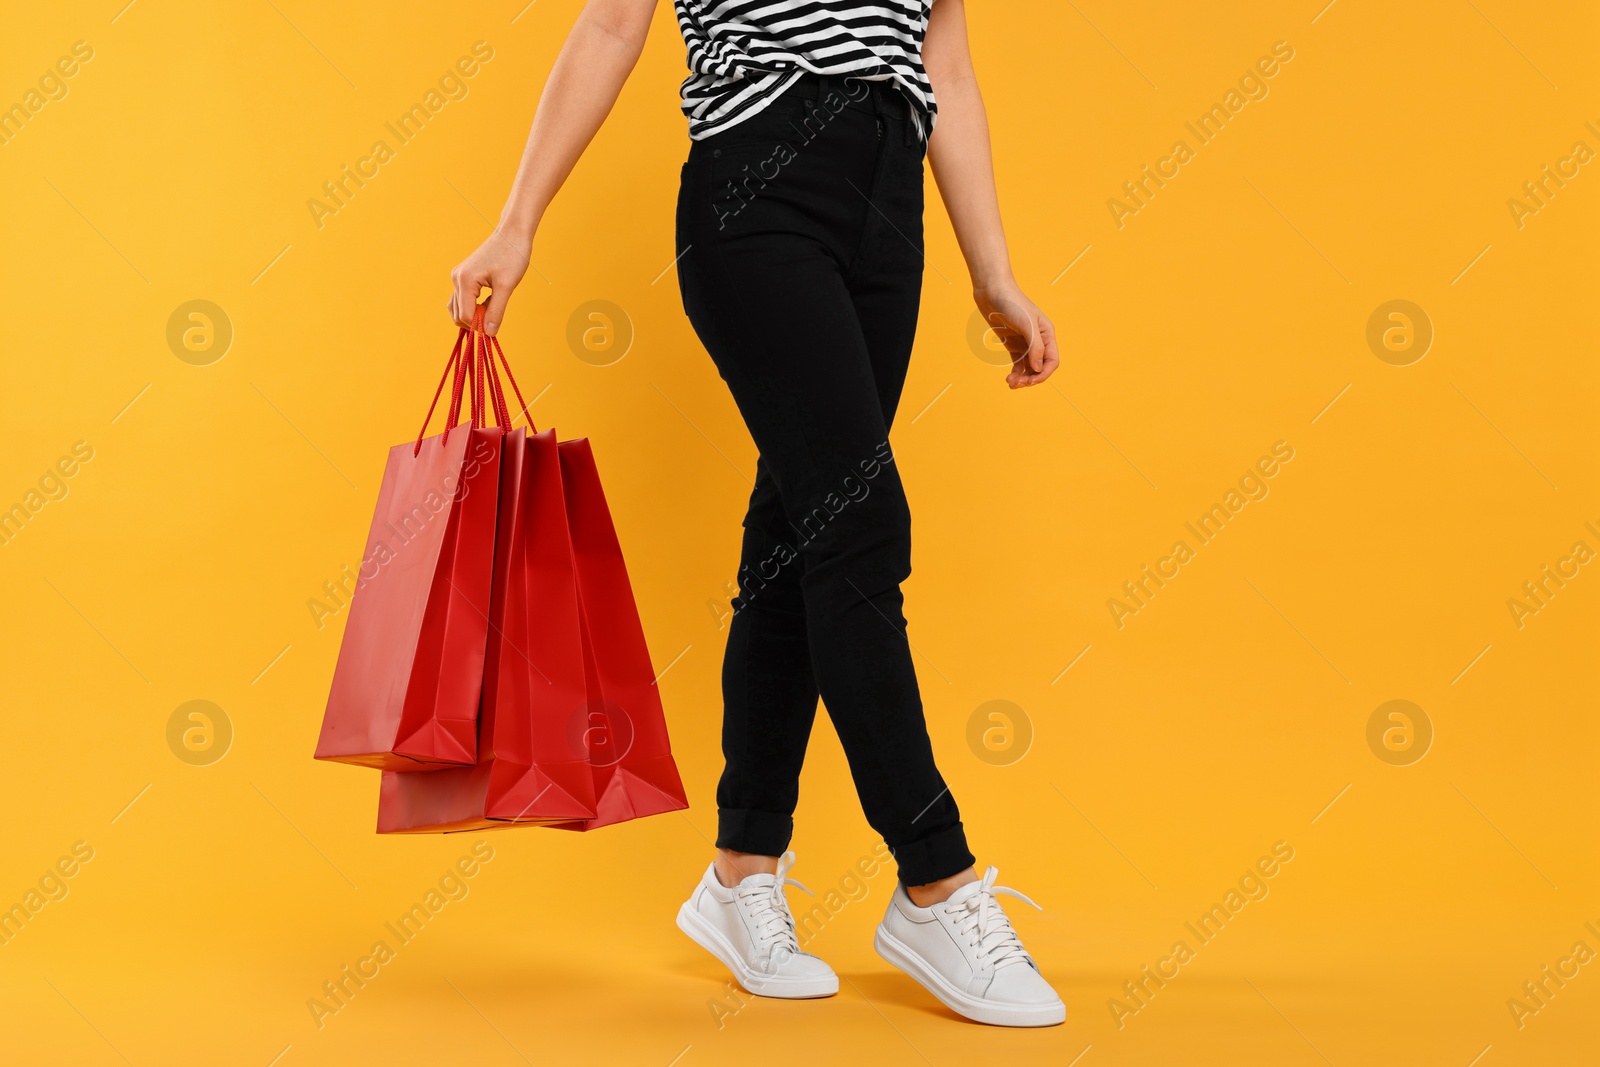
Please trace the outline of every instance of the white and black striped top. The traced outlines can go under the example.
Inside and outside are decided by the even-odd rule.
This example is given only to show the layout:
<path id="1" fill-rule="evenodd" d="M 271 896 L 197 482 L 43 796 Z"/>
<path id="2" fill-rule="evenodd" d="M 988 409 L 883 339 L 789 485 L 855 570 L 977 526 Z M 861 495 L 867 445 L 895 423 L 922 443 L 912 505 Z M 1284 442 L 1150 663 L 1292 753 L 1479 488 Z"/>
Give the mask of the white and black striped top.
<path id="1" fill-rule="evenodd" d="M 687 48 L 691 74 L 682 85 L 683 109 L 689 120 L 691 139 L 699 140 L 728 128 L 761 111 L 805 72 L 895 81 L 912 105 L 912 114 L 921 136 L 931 133 L 936 116 L 933 90 L 920 58 L 933 0 L 878 0 L 873 4 L 838 0 L 675 0 L 676 13 Z"/>

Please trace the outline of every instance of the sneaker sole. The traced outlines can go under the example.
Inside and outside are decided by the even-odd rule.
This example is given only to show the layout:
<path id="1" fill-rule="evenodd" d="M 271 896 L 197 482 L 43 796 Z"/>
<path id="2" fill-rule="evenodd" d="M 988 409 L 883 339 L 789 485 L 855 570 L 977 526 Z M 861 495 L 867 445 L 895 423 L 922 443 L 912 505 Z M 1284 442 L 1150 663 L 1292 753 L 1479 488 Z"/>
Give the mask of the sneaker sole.
<path id="1" fill-rule="evenodd" d="M 759 975 L 748 967 L 737 952 L 718 931 L 697 914 L 687 902 L 678 909 L 677 928 L 731 970 L 740 986 L 753 995 L 779 999 L 813 999 L 837 994 L 839 985 L 837 976 L 800 979 Z"/>
<path id="2" fill-rule="evenodd" d="M 917 953 L 879 926 L 873 945 L 880 956 L 915 980 L 951 1010 L 973 1021 L 998 1026 L 1021 1027 L 1038 1027 L 1062 1024 L 1065 1020 L 1065 1005 L 1059 1001 L 1051 1005 L 1006 1005 L 984 1000 L 961 991 L 951 984 Z"/>

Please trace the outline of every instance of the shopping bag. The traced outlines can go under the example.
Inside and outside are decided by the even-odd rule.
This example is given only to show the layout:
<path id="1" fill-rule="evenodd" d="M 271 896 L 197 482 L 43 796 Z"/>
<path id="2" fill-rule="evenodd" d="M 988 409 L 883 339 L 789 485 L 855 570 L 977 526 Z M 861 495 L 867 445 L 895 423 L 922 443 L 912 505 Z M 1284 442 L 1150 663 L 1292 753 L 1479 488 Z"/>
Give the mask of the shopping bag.
<path id="1" fill-rule="evenodd" d="M 485 427 L 487 397 L 472 375 L 473 353 L 463 347 L 466 331 L 462 330 L 423 425 L 424 434 L 447 379 L 455 377 L 445 432 L 390 449 L 315 752 L 315 758 L 392 770 L 419 770 L 476 763 L 476 723 L 485 657 L 503 431 Z M 456 427 L 463 389 L 471 384 L 470 427 Z"/>
<path id="2" fill-rule="evenodd" d="M 624 560 L 587 438 L 559 444 L 562 483 L 575 558 L 583 636 L 583 653 L 590 697 L 568 722 L 570 744 L 585 751 L 594 777 L 595 817 L 548 824 L 558 829 L 587 830 L 689 806 L 673 759 L 659 692 Z"/>
<path id="3" fill-rule="evenodd" d="M 479 729 L 478 765 L 425 773 L 385 772 L 380 788 L 379 833 L 445 832 L 595 817 L 594 788 L 586 751 L 572 742 L 568 724 L 588 700 L 577 590 L 557 445 L 553 430 L 508 435 L 504 452 L 488 646 Z"/>

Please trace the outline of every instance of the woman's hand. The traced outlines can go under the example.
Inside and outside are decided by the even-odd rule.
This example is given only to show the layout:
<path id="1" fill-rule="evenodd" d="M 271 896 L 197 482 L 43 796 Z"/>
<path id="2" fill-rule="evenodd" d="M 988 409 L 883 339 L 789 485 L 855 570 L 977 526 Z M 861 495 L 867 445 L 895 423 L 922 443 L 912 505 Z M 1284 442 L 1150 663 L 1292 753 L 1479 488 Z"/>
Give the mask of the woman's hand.
<path id="1" fill-rule="evenodd" d="M 454 292 L 449 304 L 451 317 L 459 326 L 470 327 L 481 286 L 492 289 L 485 311 L 485 333 L 495 335 L 501 323 L 511 294 L 526 272 L 534 234 L 545 211 L 612 108 L 643 49 L 658 0 L 586 0 L 545 83 L 515 181 L 495 232 L 452 272 Z"/>
<path id="2" fill-rule="evenodd" d="M 503 319 L 506 307 L 512 293 L 524 276 L 530 264 L 528 253 L 531 241 L 515 239 L 497 228 L 481 246 L 458 265 L 451 273 L 453 292 L 448 305 L 450 315 L 458 326 L 470 327 L 481 288 L 487 286 L 492 290 L 485 311 L 484 333 L 494 337 Z"/>
<path id="3" fill-rule="evenodd" d="M 939 104 L 937 122 L 929 143 L 928 157 L 974 284 L 974 298 L 987 324 L 1009 350 L 1013 366 L 1006 380 L 1013 389 L 1039 384 L 1049 378 L 1060 363 L 1054 325 L 1017 287 L 1009 269 L 1010 261 L 996 193 L 988 121 L 969 50 L 963 0 L 943 0 L 932 7 L 922 57 Z"/>
<path id="4" fill-rule="evenodd" d="M 1041 383 L 1050 377 L 1060 364 L 1055 329 L 1050 319 L 1011 282 L 998 286 L 974 289 L 974 298 L 981 313 L 991 329 L 1010 353 L 1013 366 L 1005 381 L 1013 390 Z"/>

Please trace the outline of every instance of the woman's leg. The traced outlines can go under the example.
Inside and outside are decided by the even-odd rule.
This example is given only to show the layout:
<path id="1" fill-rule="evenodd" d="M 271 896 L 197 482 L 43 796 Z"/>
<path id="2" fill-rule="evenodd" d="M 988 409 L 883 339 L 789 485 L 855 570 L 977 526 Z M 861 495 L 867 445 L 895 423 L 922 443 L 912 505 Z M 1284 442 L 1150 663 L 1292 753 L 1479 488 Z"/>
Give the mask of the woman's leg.
<path id="1" fill-rule="evenodd" d="M 815 707 L 797 663 L 802 629 L 814 679 L 844 747 L 865 813 L 898 858 L 901 880 L 874 938 L 877 951 L 956 1011 L 985 1023 L 1048 1026 L 1064 1020 L 1065 1007 L 1034 966 L 999 903 L 995 868 L 977 880 L 954 802 L 934 765 L 906 634 L 899 586 L 910 567 L 910 514 L 887 439 L 914 333 L 921 272 L 922 153 L 873 98 L 873 110 L 839 109 L 794 151 L 773 154 L 765 140 L 784 135 L 782 114 L 698 145 L 686 169 L 679 207 L 680 278 L 690 318 L 734 396 L 763 458 L 784 521 L 776 528 L 747 519 L 746 563 L 777 551 L 778 570 L 743 570 L 740 587 L 753 603 L 792 603 L 796 575 L 802 616 L 748 610 L 739 644 L 730 640 L 729 767 L 719 791 L 724 849 L 741 849 L 754 822 L 746 813 L 752 802 L 778 807 L 785 844 L 804 742 Z M 786 862 L 728 888 L 741 863 L 768 859 L 725 851 L 679 915 L 684 931 L 771 995 L 823 995 L 838 983 L 822 962 L 800 953 L 781 888 Z M 771 930 L 784 955 L 762 955 L 749 930 Z M 782 676 L 767 700 L 752 700 L 750 678 Z M 732 910 L 750 896 L 772 905 L 758 916 Z M 758 485 L 751 517 L 759 521 L 770 494 Z M 719 941 L 704 934 L 714 919 L 725 934 Z M 748 529 L 766 530 L 772 540 L 751 539 Z"/>
<path id="2" fill-rule="evenodd" d="M 726 766 L 717 790 L 719 817 L 719 876 L 771 873 L 791 838 L 801 768 L 819 697 L 811 664 L 800 578 L 803 567 L 771 472 L 765 460 L 758 460 L 756 481 L 744 525 L 738 596 L 734 599 L 722 674 L 724 709 L 722 742 Z"/>
<path id="3" fill-rule="evenodd" d="M 778 578 L 743 574 L 756 602 L 781 589 L 784 572 L 797 573 L 812 673 L 843 744 L 866 815 L 894 851 L 907 884 L 933 883 L 971 866 L 955 802 L 934 764 L 906 633 L 899 586 L 910 567 L 910 516 L 888 441 L 887 407 L 852 288 L 877 290 L 913 327 L 920 286 L 921 155 L 871 112 L 846 107 L 784 123 L 784 115 L 761 116 L 694 147 L 680 197 L 680 278 L 689 317 L 732 391 L 771 475 L 794 536 L 794 560 L 778 552 Z M 789 763 L 733 766 L 734 781 L 799 767 Z M 766 708 L 733 710 L 748 737 L 760 731 Z M 722 846 L 755 853 L 737 834 L 740 808 L 732 808 Z"/>
<path id="4" fill-rule="evenodd" d="M 878 199 L 891 207 L 869 221 L 847 280 L 854 305 L 866 341 L 885 424 L 891 427 L 901 398 L 915 338 L 920 301 L 907 298 L 912 288 L 906 277 L 914 274 L 919 292 L 922 271 L 920 173 L 896 172 L 892 163 L 886 173 L 880 169 Z M 925 884 L 907 884 L 907 893 L 920 907 L 945 900 L 959 887 L 979 879 L 974 869 L 969 866 Z"/>

